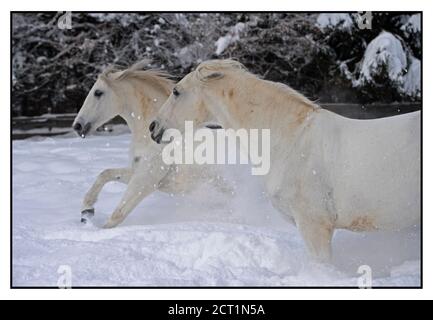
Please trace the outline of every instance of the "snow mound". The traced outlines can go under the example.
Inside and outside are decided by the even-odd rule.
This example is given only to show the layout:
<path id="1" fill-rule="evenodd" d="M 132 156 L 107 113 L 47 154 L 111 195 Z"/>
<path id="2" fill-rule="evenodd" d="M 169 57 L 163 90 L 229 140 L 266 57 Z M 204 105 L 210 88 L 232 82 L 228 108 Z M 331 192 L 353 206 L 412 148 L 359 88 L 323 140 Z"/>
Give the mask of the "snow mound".
<path id="1" fill-rule="evenodd" d="M 240 22 L 233 26 L 230 30 L 225 36 L 221 37 L 215 42 L 216 48 L 215 54 L 218 55 L 222 54 L 227 48 L 229 46 L 234 43 L 240 39 L 240 34 L 244 31 L 245 27 L 245 23 Z"/>
<path id="2" fill-rule="evenodd" d="M 330 286 L 357 286 L 359 265 L 369 265 L 373 272 L 373 286 L 420 286 L 420 233 L 418 228 L 399 232 L 354 233 L 346 231 L 337 231 L 333 242 L 334 256 L 333 265 L 318 265 L 310 260 L 296 228 L 285 220 L 270 204 L 264 195 L 260 177 L 251 176 L 249 166 L 227 166 L 224 173 L 233 180 L 235 194 L 230 196 L 220 193 L 211 186 L 202 186 L 190 194 L 172 195 L 156 192 L 145 199 L 118 228 L 106 230 L 101 228 L 120 199 L 125 185 L 110 183 L 100 195 L 92 225 L 83 225 L 79 222 L 81 201 L 99 172 L 110 167 L 123 167 L 128 161 L 129 133 L 113 136 L 92 136 L 82 139 L 75 137 L 60 137 L 13 141 L 13 242 L 12 273 L 14 286 L 56 286 L 60 275 L 58 271 L 60 266 L 69 266 L 72 270 L 72 286 Z"/>
<path id="3" fill-rule="evenodd" d="M 323 31 L 327 29 L 332 29 L 337 28 L 343 30 L 350 31 L 352 28 L 354 23 L 350 15 L 351 14 L 341 13 L 320 13 L 317 18 L 316 25 Z"/>
<path id="4" fill-rule="evenodd" d="M 400 41 L 391 33 L 384 31 L 369 43 L 364 54 L 360 69 L 360 75 L 358 81 L 358 85 L 362 85 L 369 82 L 372 82 L 375 76 L 379 74 L 382 70 L 382 68 L 385 68 L 389 79 L 396 81 L 401 81 L 401 75 L 405 72 L 407 65 L 407 56 Z"/>

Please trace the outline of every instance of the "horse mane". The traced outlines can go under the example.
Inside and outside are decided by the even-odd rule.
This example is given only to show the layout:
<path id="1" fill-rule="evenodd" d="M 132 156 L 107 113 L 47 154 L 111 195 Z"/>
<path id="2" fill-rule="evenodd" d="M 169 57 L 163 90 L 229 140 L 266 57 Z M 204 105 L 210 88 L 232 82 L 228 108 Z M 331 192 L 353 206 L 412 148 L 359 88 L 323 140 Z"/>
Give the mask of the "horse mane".
<path id="1" fill-rule="evenodd" d="M 171 78 L 170 74 L 162 70 L 156 69 L 144 69 L 150 64 L 150 60 L 144 59 L 136 63 L 125 69 L 121 69 L 121 67 L 114 65 L 108 67 L 98 76 L 109 84 L 113 84 L 118 81 L 126 80 L 131 79 L 136 79 L 150 82 L 160 88 L 168 95 L 171 93 L 174 82 Z"/>
<path id="2" fill-rule="evenodd" d="M 221 60 L 215 59 L 214 60 L 210 60 L 200 63 L 196 70 L 199 72 L 203 69 L 212 70 L 230 69 L 247 71 L 247 68 L 241 63 L 235 60 L 231 59 L 225 59 Z"/>
<path id="3" fill-rule="evenodd" d="M 218 72 L 231 71 L 235 73 L 246 73 L 255 77 L 256 78 L 261 80 L 283 92 L 293 99 L 314 109 L 322 108 L 316 104 L 297 91 L 285 84 L 261 79 L 260 77 L 252 73 L 241 63 L 235 60 L 229 59 L 223 60 L 212 60 L 206 61 L 202 63 L 197 67 L 196 72 L 196 78 L 202 82 L 212 78 L 208 76 L 204 78 L 203 74 L 206 72 Z"/>

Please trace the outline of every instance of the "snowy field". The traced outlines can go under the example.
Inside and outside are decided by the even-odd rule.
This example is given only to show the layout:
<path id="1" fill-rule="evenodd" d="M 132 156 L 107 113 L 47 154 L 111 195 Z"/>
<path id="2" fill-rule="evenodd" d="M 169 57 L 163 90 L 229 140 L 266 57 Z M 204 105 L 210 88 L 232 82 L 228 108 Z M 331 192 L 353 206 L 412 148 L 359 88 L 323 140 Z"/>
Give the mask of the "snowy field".
<path id="1" fill-rule="evenodd" d="M 13 142 L 13 286 L 56 286 L 59 276 L 58 269 L 62 264 L 72 267 L 72 286 L 358 286 L 358 266 L 367 265 L 371 266 L 374 286 L 420 286 L 420 231 L 416 229 L 393 232 L 357 233 L 338 231 L 334 239 L 334 260 L 332 265 L 319 265 L 312 262 L 307 255 L 297 230 L 270 206 L 263 194 L 259 178 L 249 176 L 249 168 L 242 166 L 225 168 L 222 174 L 231 179 L 235 192 L 232 196 L 223 195 L 209 186 L 204 186 L 186 195 L 170 195 L 158 192 L 145 199 L 118 228 L 107 230 L 101 228 L 120 198 L 125 186 L 117 183 L 108 183 L 100 195 L 92 225 L 81 225 L 80 220 L 80 209 L 82 198 L 100 171 L 106 168 L 126 166 L 128 159 L 129 133 L 124 133 L 112 136 L 93 136 L 82 140 L 72 135 L 52 138 L 34 138 Z"/>

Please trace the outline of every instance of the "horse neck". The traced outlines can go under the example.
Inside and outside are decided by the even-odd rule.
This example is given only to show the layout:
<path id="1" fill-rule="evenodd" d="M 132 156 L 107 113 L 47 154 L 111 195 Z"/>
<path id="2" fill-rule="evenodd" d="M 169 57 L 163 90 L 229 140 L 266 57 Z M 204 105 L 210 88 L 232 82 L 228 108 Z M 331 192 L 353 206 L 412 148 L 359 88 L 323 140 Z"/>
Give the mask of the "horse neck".
<path id="1" fill-rule="evenodd" d="M 149 141 L 148 133 L 148 129 L 150 122 L 156 114 L 158 110 L 169 96 L 161 89 L 159 90 L 148 85 L 145 81 L 135 82 L 131 82 L 123 89 L 124 101 L 124 106 L 123 111 L 120 115 L 126 122 L 131 131 L 133 141 L 138 142 Z"/>
<path id="2" fill-rule="evenodd" d="M 218 92 L 223 92 L 223 100 L 225 105 L 217 105 L 213 101 L 214 116 L 219 115 L 219 119 L 224 126 L 236 129 L 242 128 L 251 129 L 270 129 L 273 143 L 277 144 L 282 143 L 281 138 L 287 142 L 290 139 L 295 139 L 311 119 L 317 110 L 314 105 L 291 89 L 284 87 L 272 82 L 259 79 L 252 75 L 241 75 L 247 78 L 235 78 L 223 84 L 224 89 L 219 88 Z M 228 84 L 229 90 L 226 89 Z"/>

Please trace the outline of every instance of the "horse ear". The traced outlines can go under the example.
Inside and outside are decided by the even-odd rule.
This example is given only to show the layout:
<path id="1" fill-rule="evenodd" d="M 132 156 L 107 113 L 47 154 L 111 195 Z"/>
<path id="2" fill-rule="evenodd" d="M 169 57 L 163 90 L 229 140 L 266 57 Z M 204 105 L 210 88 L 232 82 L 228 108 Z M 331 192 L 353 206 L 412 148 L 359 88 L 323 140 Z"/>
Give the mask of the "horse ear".
<path id="1" fill-rule="evenodd" d="M 224 74 L 220 72 L 214 72 L 210 74 L 205 76 L 204 79 L 205 81 L 212 80 L 216 80 L 220 79 L 224 77 Z"/>
<path id="2" fill-rule="evenodd" d="M 200 70 L 201 80 L 204 81 L 216 80 L 220 79 L 224 77 L 224 74 L 221 72 L 211 70 L 204 68 Z"/>

